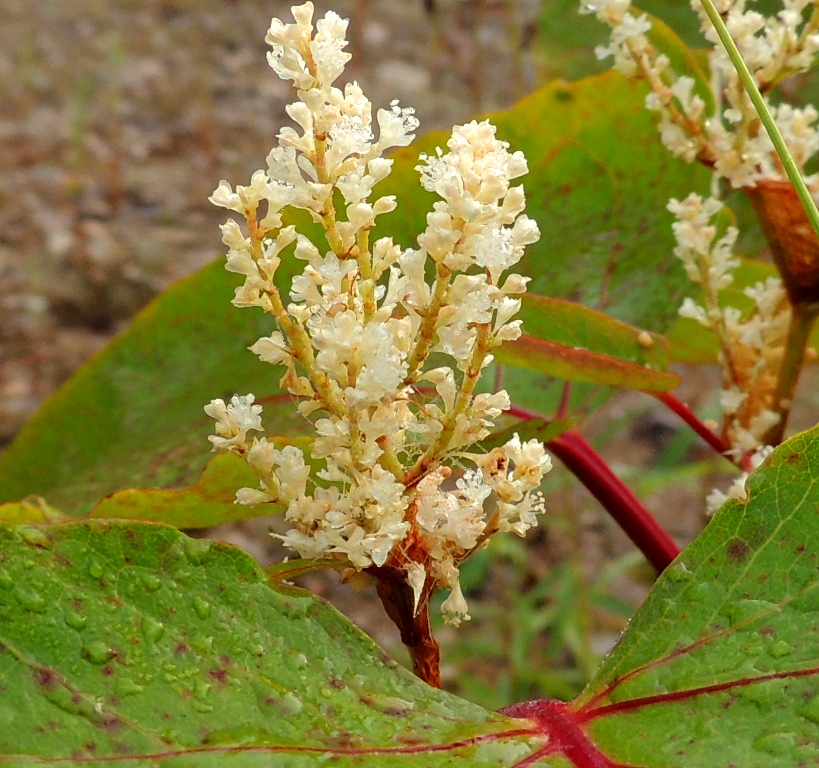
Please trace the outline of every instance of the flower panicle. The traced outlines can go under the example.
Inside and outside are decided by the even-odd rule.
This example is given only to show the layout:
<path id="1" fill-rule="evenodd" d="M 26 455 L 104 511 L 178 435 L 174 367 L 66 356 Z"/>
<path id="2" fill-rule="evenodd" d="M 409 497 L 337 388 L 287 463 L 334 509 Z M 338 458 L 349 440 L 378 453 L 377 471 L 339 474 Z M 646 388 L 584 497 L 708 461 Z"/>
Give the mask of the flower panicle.
<path id="1" fill-rule="evenodd" d="M 744 289 L 744 293 L 752 302 L 752 308 L 744 314 L 734 307 L 722 305 L 720 293 L 733 283 L 733 271 L 741 264 L 732 251 L 738 234 L 736 228 L 729 226 L 720 238 L 716 221 L 724 207 L 719 201 L 692 194 L 682 201 L 672 200 L 668 207 L 678 220 L 672 225 L 677 242 L 675 253 L 681 260 L 690 279 L 702 289 L 701 303 L 686 297 L 679 311 L 681 316 L 693 319 L 713 332 L 718 342 L 723 375 L 720 403 L 724 415 L 723 436 L 736 461 L 762 447 L 765 433 L 781 419 L 775 409 L 772 397 L 785 353 L 791 310 L 781 279 L 772 277 Z"/>
<path id="2" fill-rule="evenodd" d="M 472 445 L 488 436 L 496 417 L 511 406 L 506 391 L 476 395 L 477 382 L 499 343 L 520 336 L 520 321 L 515 319 L 528 279 L 510 271 L 540 235 L 536 223 L 524 215 L 524 189 L 510 183 L 527 172 L 526 159 L 498 138 L 487 120 L 454 127 L 447 150 L 421 156 L 418 169 L 423 187 L 439 195 L 414 248 L 403 248 L 388 237 L 370 238 L 378 218 L 396 209 L 395 198 L 375 195 L 374 187 L 390 173 L 392 162 L 384 152 L 410 143 L 419 124 L 412 110 L 395 102 L 375 113 L 357 83 L 334 86 L 346 63 L 346 22 L 331 12 L 314 24 L 310 2 L 293 8 L 295 23 L 272 22 L 266 38 L 272 49 L 267 60 L 278 76 L 293 83 L 298 99 L 286 109 L 297 127 L 283 127 L 264 169 L 255 172 L 248 187 L 221 182 L 209 200 L 245 218 L 247 234 L 232 218 L 221 227 L 229 271 L 245 276 L 232 301 L 238 307 L 260 307 L 274 317 L 278 328 L 249 347 L 263 361 L 283 368 L 280 385 L 298 399 L 298 410 L 314 424 L 311 462 L 322 467 L 314 472 L 300 449 L 247 435 L 261 428 L 261 410 L 252 395 L 212 401 L 205 411 L 217 421 L 213 448 L 242 454 L 259 478 L 259 487 L 239 490 L 238 504 L 279 504 L 292 528 L 280 538 L 304 557 L 338 557 L 358 571 L 388 568 L 401 573 L 415 596 L 415 610 L 436 585 L 451 590 L 442 609 L 454 625 L 469 617 L 458 579 L 458 565 L 497 531 L 525 534 L 544 507 L 538 488 L 552 462 L 540 443 L 513 438 L 488 454 L 469 452 Z M 321 244 L 284 222 L 287 207 L 306 210 L 325 235 Z M 284 289 L 276 280 L 283 258 L 303 263 L 302 272 Z M 451 365 L 429 365 L 433 352 L 448 356 Z"/>
<path id="3" fill-rule="evenodd" d="M 752 187 L 763 179 L 786 180 L 785 172 L 730 59 L 724 49 L 699 0 L 690 2 L 700 19 L 702 32 L 712 45 L 709 54 L 710 83 L 675 71 L 667 55 L 657 51 L 650 39 L 651 21 L 646 14 L 635 15 L 630 0 L 580 0 L 580 13 L 593 13 L 612 29 L 609 44 L 596 49 L 599 58 L 613 57 L 613 67 L 630 77 L 639 75 L 650 87 L 645 106 L 659 114 L 660 139 L 672 153 L 688 162 L 699 160 L 713 168 L 718 177 L 726 180 L 733 188 Z M 743 58 L 765 98 L 784 79 L 812 68 L 819 48 L 819 7 L 811 0 L 783 0 L 783 9 L 769 16 L 747 8 L 745 0 L 721 0 L 716 4 Z M 769 106 L 800 171 L 819 148 L 818 114 L 814 107 L 797 108 L 787 104 Z M 819 194 L 819 177 L 815 173 L 806 179 L 813 194 Z"/>

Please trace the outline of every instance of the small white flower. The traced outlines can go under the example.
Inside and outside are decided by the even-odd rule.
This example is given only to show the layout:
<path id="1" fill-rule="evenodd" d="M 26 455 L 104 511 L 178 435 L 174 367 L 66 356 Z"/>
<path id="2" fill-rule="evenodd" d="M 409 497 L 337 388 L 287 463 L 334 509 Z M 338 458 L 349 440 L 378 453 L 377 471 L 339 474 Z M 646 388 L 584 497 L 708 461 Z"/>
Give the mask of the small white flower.
<path id="1" fill-rule="evenodd" d="M 742 404 L 747 398 L 748 394 L 739 390 L 737 387 L 731 387 L 722 391 L 720 395 L 720 404 L 725 415 L 734 415 L 739 409 Z"/>
<path id="2" fill-rule="evenodd" d="M 207 415 L 216 419 L 216 434 L 209 437 L 214 450 L 225 449 L 242 446 L 245 442 L 248 431 L 262 431 L 261 417 L 262 405 L 253 405 L 255 398 L 252 393 L 245 396 L 234 395 L 228 405 L 221 399 L 214 399 L 204 409 Z"/>
<path id="3" fill-rule="evenodd" d="M 746 481 L 748 477 L 748 473 L 742 473 L 739 477 L 734 480 L 726 493 L 714 488 L 706 498 L 706 511 L 709 516 L 712 515 L 730 499 L 736 499 L 742 501 L 747 499 Z"/>
<path id="4" fill-rule="evenodd" d="M 441 606 L 442 611 L 446 622 L 456 627 L 460 625 L 462 621 L 467 621 L 471 618 L 468 613 L 468 606 L 461 590 L 460 583 L 456 582 L 452 585 L 450 594 L 444 601 Z"/>
<path id="5" fill-rule="evenodd" d="M 407 576 L 407 582 L 410 586 L 413 592 L 414 600 L 414 606 L 413 610 L 417 613 L 424 586 L 426 582 L 427 575 L 425 567 L 421 563 L 411 562 L 406 566 Z"/>

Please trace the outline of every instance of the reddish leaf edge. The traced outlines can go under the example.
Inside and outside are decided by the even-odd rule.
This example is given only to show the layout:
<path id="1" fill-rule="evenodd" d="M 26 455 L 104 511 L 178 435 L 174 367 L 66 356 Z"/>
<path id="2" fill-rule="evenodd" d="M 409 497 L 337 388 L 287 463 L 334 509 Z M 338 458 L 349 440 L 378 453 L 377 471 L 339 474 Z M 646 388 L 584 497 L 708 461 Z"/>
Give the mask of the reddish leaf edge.
<path id="1" fill-rule="evenodd" d="M 619 388 L 661 392 L 676 389 L 682 381 L 676 373 L 658 371 L 605 354 L 570 347 L 523 333 L 517 340 L 507 342 L 494 353 L 497 362 L 509 366 L 523 368 L 570 381 L 580 381 Z"/>

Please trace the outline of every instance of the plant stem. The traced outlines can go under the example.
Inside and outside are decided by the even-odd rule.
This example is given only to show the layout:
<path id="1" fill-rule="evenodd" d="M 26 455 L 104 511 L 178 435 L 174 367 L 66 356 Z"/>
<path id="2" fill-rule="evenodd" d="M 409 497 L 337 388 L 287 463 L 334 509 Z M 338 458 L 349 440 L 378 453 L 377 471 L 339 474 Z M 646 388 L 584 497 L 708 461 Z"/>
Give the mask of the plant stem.
<path id="1" fill-rule="evenodd" d="M 429 616 L 429 599 L 432 589 L 427 590 L 415 610 L 415 600 L 412 590 L 406 582 L 404 574 L 400 569 L 388 567 L 372 567 L 367 571 L 377 579 L 377 593 L 389 617 L 399 629 L 402 642 L 409 650 L 412 660 L 414 673 L 426 683 L 437 688 L 441 688 L 440 667 L 440 649 L 432 634 Z"/>
<path id="2" fill-rule="evenodd" d="M 814 322 L 819 314 L 819 302 L 812 303 L 797 303 L 792 305 L 792 311 L 785 348 L 773 401 L 771 409 L 780 415 L 780 421 L 769 429 L 762 438 L 763 444 L 775 446 L 782 442 L 788 416 L 792 406 L 799 377 L 803 366 L 805 351 Z"/>
<path id="3" fill-rule="evenodd" d="M 607 464 L 578 431 L 569 430 L 545 444 L 589 490 L 641 551 L 658 572 L 662 572 L 676 557 L 680 551 L 671 538 L 628 487 L 614 474 Z M 505 412 L 511 416 L 525 420 L 542 419 L 541 415 L 528 409 L 513 406 Z"/>
<path id="4" fill-rule="evenodd" d="M 656 569 L 661 574 L 680 553 L 679 548 L 640 501 L 609 467 L 600 455 L 590 446 L 579 432 L 569 430 L 545 445 L 564 463 L 569 470 L 595 497 Z"/>
<path id="5" fill-rule="evenodd" d="M 679 554 L 679 548 L 633 493 L 612 471 L 606 463 L 578 431 L 570 430 L 547 442 L 547 446 L 588 489 L 646 557 L 658 572 L 662 572 Z"/>
<path id="6" fill-rule="evenodd" d="M 730 450 L 730 446 L 717 434 L 704 424 L 688 406 L 669 392 L 651 393 L 658 400 L 664 404 L 676 414 L 722 456 Z"/>
<path id="7" fill-rule="evenodd" d="M 819 211 L 784 140 L 751 72 L 745 63 L 719 12 L 715 6 L 713 0 L 701 0 L 702 5 L 726 50 L 748 95 L 778 154 L 788 178 L 793 185 L 815 233 L 819 236 Z"/>
<path id="8" fill-rule="evenodd" d="M 436 276 L 434 292 L 429 305 L 422 314 L 423 318 L 418 332 L 415 336 L 418 340 L 407 361 L 408 369 L 404 384 L 414 384 L 426 359 L 435 336 L 436 324 L 438 320 L 438 316 L 446 301 L 450 283 L 453 272 L 441 261 L 436 263 Z"/>

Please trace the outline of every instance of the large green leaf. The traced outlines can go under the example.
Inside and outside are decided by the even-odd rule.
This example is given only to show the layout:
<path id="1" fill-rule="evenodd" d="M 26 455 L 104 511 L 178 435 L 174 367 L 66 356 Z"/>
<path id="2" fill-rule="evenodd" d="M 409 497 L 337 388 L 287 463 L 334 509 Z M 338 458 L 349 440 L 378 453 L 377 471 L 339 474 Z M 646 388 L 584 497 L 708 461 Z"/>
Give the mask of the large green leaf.
<path id="1" fill-rule="evenodd" d="M 727 502 L 704 532 L 660 579 L 615 652 L 609 657 L 596 679 L 573 706 L 574 717 L 597 743 L 612 745 L 605 751 L 614 761 L 632 765 L 691 767 L 789 768 L 819 763 L 819 517 L 819 427 L 786 441 L 747 482 L 748 500 Z M 626 729 L 632 738 L 619 735 Z"/>
<path id="2" fill-rule="evenodd" d="M 574 703 L 532 702 L 504 710 L 525 720 L 511 720 L 430 688 L 393 663 L 334 610 L 309 593 L 270 582 L 248 555 L 225 545 L 190 539 L 168 527 L 142 523 L 78 522 L 52 526 L 0 526 L 0 724 L 0 762 L 22 767 L 42 761 L 81 766 L 93 760 L 132 768 L 190 766 L 385 766 L 550 766 L 564 768 L 792 768 L 819 762 L 819 521 L 819 428 L 786 441 L 749 480 L 747 502 L 729 501 L 706 530 L 664 574 L 593 682 Z"/>
<path id="3" fill-rule="evenodd" d="M 681 298 L 689 289 L 689 282 L 673 252 L 672 218 L 665 208 L 670 197 L 682 198 L 693 191 L 707 193 L 710 174 L 703 168 L 676 160 L 660 145 L 653 116 L 643 108 L 645 87 L 612 73 L 571 84 L 556 83 L 523 100 L 512 112 L 496 117 L 500 135 L 516 149 L 522 149 L 529 160 L 530 174 L 524 181 L 528 201 L 527 212 L 538 220 L 543 234 L 540 242 L 528 249 L 520 270 L 533 278 L 530 288 L 536 294 L 573 301 L 604 312 L 641 329 L 663 332 L 674 321 Z M 511 368 L 503 381 L 514 402 L 550 415 L 562 396 L 563 381 Z M 605 394 L 595 393 L 589 385 L 574 385 L 569 410 L 579 417 L 600 403 Z"/>
<path id="4" fill-rule="evenodd" d="M 532 750 L 520 738 L 520 724 L 431 688 L 391 661 L 364 635 L 320 599 L 302 590 L 272 585 L 257 564 L 239 549 L 187 537 L 168 527 L 148 524 L 94 521 L 50 527 L 0 526 L 0 764 L 31 765 L 42 759 L 75 766 L 99 759 L 109 766 L 303 766 L 324 764 L 377 767 L 394 758 L 407 766 L 448 765 L 509 766 Z"/>
<path id="5" fill-rule="evenodd" d="M 254 310 L 238 310 L 230 304 L 236 279 L 225 271 L 221 263 L 216 263 L 172 287 L 138 315 L 132 326 L 87 363 L 44 404 L 0 460 L 0 501 L 16 500 L 37 493 L 67 513 L 77 516 L 86 514 L 97 501 L 116 490 L 133 487 L 182 487 L 194 483 L 212 456 L 206 437 L 213 432 L 213 422 L 202 409 L 213 398 L 254 391 L 264 405 L 268 433 L 295 436 L 309 425 L 296 414 L 292 398 L 278 389 L 279 372 L 262 363 L 245 348 L 273 329 L 269 318 Z M 290 262 L 283 271 L 283 279 L 296 270 Z"/>
<path id="6" fill-rule="evenodd" d="M 623 766 L 649 768 L 794 768 L 819 762 L 819 521 L 819 427 L 786 441 L 747 482 L 747 500 L 726 503 L 703 534 L 664 573 L 591 684 L 576 701 L 566 705 L 538 701 L 504 711 L 537 719 L 544 734 L 552 733 L 573 751 L 578 768 L 619 768 Z"/>

